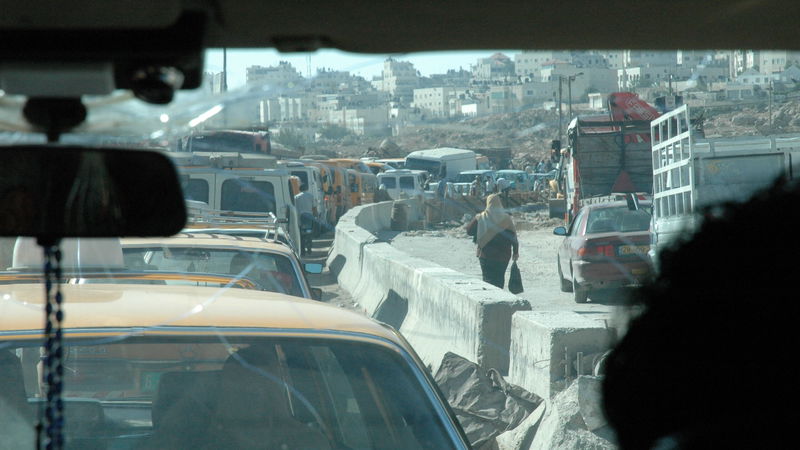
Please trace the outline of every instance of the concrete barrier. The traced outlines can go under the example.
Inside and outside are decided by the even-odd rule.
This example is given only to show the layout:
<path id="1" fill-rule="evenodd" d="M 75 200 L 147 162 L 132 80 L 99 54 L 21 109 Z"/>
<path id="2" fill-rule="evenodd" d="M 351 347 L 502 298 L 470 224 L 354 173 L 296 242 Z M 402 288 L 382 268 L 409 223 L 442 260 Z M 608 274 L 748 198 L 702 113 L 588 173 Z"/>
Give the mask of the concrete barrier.
<path id="1" fill-rule="evenodd" d="M 377 242 L 374 232 L 387 228 L 392 202 L 356 207 L 343 217 L 337 226 L 333 249 L 329 257 L 329 266 L 337 275 L 339 283 L 374 317 L 394 326 L 409 340 L 425 363 L 435 371 L 446 351 L 452 351 L 486 368 L 494 367 L 504 374 L 508 373 L 511 321 L 513 314 L 517 311 L 530 309 L 530 305 L 516 296 L 458 272 L 421 259 L 412 257 L 386 243 Z M 417 199 L 407 200 L 412 215 L 422 211 Z"/>
<path id="2" fill-rule="evenodd" d="M 579 352 L 585 355 L 597 354 L 608 349 L 613 330 L 605 326 L 603 322 L 591 319 L 571 311 L 554 311 L 550 312 L 536 311 L 526 311 L 515 314 L 512 320 L 509 381 L 545 398 L 550 398 L 567 387 L 568 377 L 574 379 L 578 374 L 574 367 Z"/>
<path id="3" fill-rule="evenodd" d="M 478 279 L 407 254 L 385 242 L 381 242 L 374 233 L 389 229 L 392 202 L 355 207 L 340 220 L 328 264 L 340 283 L 372 316 L 397 328 L 414 347 L 425 363 L 435 372 L 447 350 L 458 354 L 486 368 L 496 368 L 514 383 L 544 398 L 551 398 L 566 387 L 568 379 L 578 375 L 572 366 L 580 352 L 588 356 L 607 350 L 613 331 L 600 322 L 570 311 L 532 312 L 528 303 L 505 291 L 485 283 Z M 421 200 L 406 200 L 413 221 L 423 214 Z"/>

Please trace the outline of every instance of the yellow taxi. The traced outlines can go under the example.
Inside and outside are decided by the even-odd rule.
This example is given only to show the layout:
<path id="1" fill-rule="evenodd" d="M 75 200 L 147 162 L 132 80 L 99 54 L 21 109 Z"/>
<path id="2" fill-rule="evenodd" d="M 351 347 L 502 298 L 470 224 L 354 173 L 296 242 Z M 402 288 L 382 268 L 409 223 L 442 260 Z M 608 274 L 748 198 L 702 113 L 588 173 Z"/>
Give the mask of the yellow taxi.
<path id="1" fill-rule="evenodd" d="M 303 448 L 326 449 L 373 448 L 468 448 L 467 439 L 429 373 L 406 341 L 396 331 L 354 312 L 316 302 L 283 295 L 245 290 L 171 286 L 86 284 L 60 287 L 64 299 L 63 342 L 63 399 L 65 448 L 135 448 L 139 449 L 218 448 Z M 37 437 L 35 425 L 40 419 L 46 391 L 42 373 L 44 301 L 41 287 L 33 284 L 0 285 L 0 409 L 2 441 L 11 448 L 33 448 Z"/>
<path id="2" fill-rule="evenodd" d="M 130 270 L 152 271 L 190 274 L 194 273 L 226 275 L 245 278 L 254 282 L 263 290 L 283 293 L 289 295 L 307 298 L 321 298 L 321 291 L 310 287 L 305 273 L 320 273 L 323 267 L 319 264 L 302 264 L 290 247 L 270 239 L 220 234 L 194 232 L 192 233 L 180 233 L 172 237 L 160 238 L 124 238 L 120 240 L 125 267 Z"/>

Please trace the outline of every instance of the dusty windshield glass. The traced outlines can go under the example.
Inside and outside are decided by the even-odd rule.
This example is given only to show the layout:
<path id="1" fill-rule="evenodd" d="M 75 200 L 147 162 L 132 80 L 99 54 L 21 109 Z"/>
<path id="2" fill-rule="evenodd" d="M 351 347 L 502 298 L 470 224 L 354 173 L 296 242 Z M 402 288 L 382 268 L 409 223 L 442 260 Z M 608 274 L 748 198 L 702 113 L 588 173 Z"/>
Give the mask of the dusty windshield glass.
<path id="1" fill-rule="evenodd" d="M 796 179 L 800 163 L 800 52 L 773 50 L 506 50 L 363 56 L 328 50 L 309 54 L 281 54 L 268 49 L 213 49 L 206 52 L 204 82 L 199 90 L 180 92 L 169 106 L 146 105 L 124 92 L 84 99 L 90 113 L 86 125 L 61 137 L 64 143 L 111 147 L 155 148 L 169 156 L 177 167 L 190 216 L 189 229 L 216 237 L 265 237 L 295 257 L 269 256 L 237 262 L 237 251 L 173 250 L 157 247 L 124 250 L 124 265 L 71 266 L 62 280 L 102 291 L 71 291 L 100 304 L 108 297 L 156 296 L 176 307 L 160 323 L 132 324 L 121 332 L 124 337 L 197 316 L 231 295 L 258 295 L 265 303 L 285 295 L 296 301 L 272 328 L 292 331 L 324 328 L 343 340 L 360 332 L 348 328 L 352 321 L 320 322 L 330 314 L 303 310 L 312 301 L 393 327 L 420 358 L 387 358 L 401 372 L 418 366 L 436 382 L 442 398 L 420 387 L 431 381 L 418 374 L 409 377 L 408 412 L 386 400 L 397 388 L 380 381 L 375 365 L 326 342 L 285 357 L 296 365 L 281 372 L 285 385 L 317 396 L 311 405 L 290 403 L 294 415 L 332 421 L 310 426 L 340 448 L 392 448 L 374 437 L 381 432 L 400 447 L 443 444 L 437 436 L 460 435 L 447 421 L 451 411 L 474 448 L 503 441 L 534 417 L 562 424 L 554 438 L 538 434 L 540 448 L 551 448 L 559 437 L 574 448 L 614 448 L 615 443 L 604 420 L 540 409 L 543 398 L 561 405 L 599 404 L 598 392 L 609 350 L 640 309 L 628 306 L 635 289 L 658 275 L 661 252 L 695 233 L 713 205 L 745 201 L 777 179 Z M 167 358 L 171 343 L 156 343 L 106 365 L 89 361 L 65 380 L 66 412 L 80 422 L 105 416 L 114 432 L 158 433 L 155 395 L 167 370 L 140 368 L 146 363 L 177 368 L 187 361 L 186 353 Z M 0 314 L 0 348 L 10 367 L 22 363 L 25 390 L 13 395 L 34 410 L 45 395 L 37 386 L 36 345 L 17 341 L 16 317 Z M 14 237 L 0 239 L 0 303 L 29 308 L 31 300 L 12 288 L 44 282 L 33 277 L 31 265 L 20 271 L 20 245 Z M 45 142 L 20 121 L 24 99 L 0 93 L 0 141 L 7 144 Z M 221 352 L 185 372 L 217 372 L 236 346 L 222 337 L 205 342 Z M 67 353 L 73 362 L 104 347 L 74 345 Z M 26 202 L 17 192 L 0 192 L 0 205 Z M 216 313 L 244 321 L 248 313 L 232 309 Z M 441 429 L 416 432 L 413 428 L 424 419 Z M 423 171 L 418 173 L 381 173 L 394 167 Z M 156 289 L 153 294 L 132 293 L 135 285 Z M 429 156 L 405 158 L 412 152 L 438 149 Z M 165 279 L 147 278 L 152 270 L 170 273 Z M 438 400 L 453 409 L 431 413 Z M 203 302 L 176 301 L 178 293 Z M 311 378 L 291 377 L 295 368 Z"/>

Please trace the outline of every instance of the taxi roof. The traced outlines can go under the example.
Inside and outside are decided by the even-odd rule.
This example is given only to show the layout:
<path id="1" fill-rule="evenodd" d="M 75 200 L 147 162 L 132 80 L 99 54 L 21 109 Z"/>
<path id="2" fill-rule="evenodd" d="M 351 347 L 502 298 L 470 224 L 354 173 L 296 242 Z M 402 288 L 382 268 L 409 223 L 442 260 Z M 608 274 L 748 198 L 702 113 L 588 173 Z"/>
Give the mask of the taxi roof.
<path id="1" fill-rule="evenodd" d="M 338 331 L 367 334 L 399 342 L 393 333 L 380 324 L 358 313 L 316 301 L 270 292 L 208 287 L 148 285 L 87 284 L 83 285 L 61 285 L 64 301 L 65 319 L 62 327 L 69 329 L 174 327 L 217 327 L 268 328 L 301 331 Z M 42 334 L 44 290 L 37 284 L 0 285 L 0 333 L 12 331 L 34 331 L 36 335 Z"/>
<path id="2" fill-rule="evenodd" d="M 246 237 L 222 234 L 209 234 L 197 232 L 187 233 L 183 232 L 171 237 L 139 238 L 120 238 L 121 246 L 128 247 L 171 246 L 232 248 L 253 251 L 262 251 L 287 255 L 293 255 L 292 250 L 282 243 L 267 239 L 255 237 Z"/>

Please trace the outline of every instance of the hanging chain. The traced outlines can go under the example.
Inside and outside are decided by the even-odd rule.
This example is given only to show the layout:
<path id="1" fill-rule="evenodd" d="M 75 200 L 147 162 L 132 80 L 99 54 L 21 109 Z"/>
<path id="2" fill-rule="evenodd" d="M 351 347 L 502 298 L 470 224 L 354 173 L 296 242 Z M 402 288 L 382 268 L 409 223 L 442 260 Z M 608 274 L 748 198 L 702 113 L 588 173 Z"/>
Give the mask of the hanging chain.
<path id="1" fill-rule="evenodd" d="M 60 287 L 61 273 L 61 251 L 57 245 L 44 245 L 45 262 L 44 271 L 46 295 L 46 307 L 44 358 L 44 379 L 46 386 L 45 419 L 44 427 L 45 433 L 44 448 L 48 450 L 59 450 L 63 448 L 63 433 L 64 421 L 62 396 L 63 384 L 63 366 L 62 325 L 64 314 L 62 307 L 63 299 Z M 52 290 L 55 283 L 55 292 Z"/>

